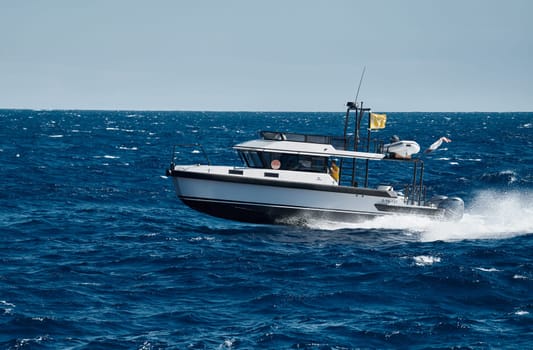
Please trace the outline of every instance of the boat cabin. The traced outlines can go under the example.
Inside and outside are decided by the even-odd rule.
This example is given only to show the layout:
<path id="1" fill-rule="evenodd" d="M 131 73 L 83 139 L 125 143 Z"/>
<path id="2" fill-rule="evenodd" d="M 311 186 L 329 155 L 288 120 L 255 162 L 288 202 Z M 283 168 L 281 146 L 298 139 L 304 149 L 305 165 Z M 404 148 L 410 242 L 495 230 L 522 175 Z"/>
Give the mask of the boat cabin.
<path id="1" fill-rule="evenodd" d="M 348 151 L 344 149 L 344 137 L 302 134 L 279 132 L 263 131 L 259 133 L 262 138 L 238 144 L 234 147 L 246 167 L 273 170 L 284 170 L 330 174 L 336 182 L 340 185 L 340 165 L 332 164 L 339 158 L 344 160 L 349 159 L 379 160 L 384 158 L 384 154 L 376 153 Z"/>
<path id="2" fill-rule="evenodd" d="M 423 183 L 424 164 L 420 159 L 410 157 L 421 149 L 415 141 L 397 141 L 386 144 L 382 141 L 371 137 L 370 110 L 349 101 L 346 115 L 344 132 L 344 136 L 333 136 L 315 135 L 269 131 L 260 132 L 260 139 L 252 140 L 238 144 L 233 147 L 237 152 L 245 165 L 250 168 L 310 172 L 330 174 L 339 186 L 360 187 L 369 188 L 369 175 L 370 161 L 383 160 L 400 161 L 413 164 L 413 176 L 410 183 L 406 185 L 405 192 L 410 195 L 411 202 L 415 203 L 415 196 L 419 203 L 425 195 L 425 187 Z M 349 134 L 348 127 L 350 118 L 355 121 L 355 133 Z M 332 160 L 340 159 L 336 172 L 332 170 Z M 365 126 L 362 120 L 365 114 L 370 122 Z M 349 117 L 354 110 L 356 116 Z M 366 132 L 366 137 L 361 136 Z"/>

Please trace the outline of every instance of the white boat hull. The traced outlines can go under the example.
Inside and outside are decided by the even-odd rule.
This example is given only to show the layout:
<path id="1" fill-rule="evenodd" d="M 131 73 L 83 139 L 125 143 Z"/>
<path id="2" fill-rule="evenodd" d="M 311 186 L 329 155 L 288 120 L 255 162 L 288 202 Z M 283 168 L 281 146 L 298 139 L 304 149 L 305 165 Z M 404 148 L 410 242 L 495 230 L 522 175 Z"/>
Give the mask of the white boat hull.
<path id="1" fill-rule="evenodd" d="M 196 210 L 218 217 L 240 221 L 258 223 L 283 223 L 306 220 L 310 218 L 349 222 L 355 222 L 397 213 L 407 213 L 431 216 L 441 216 L 443 211 L 436 208 L 405 205 L 404 199 L 391 190 L 359 188 L 339 186 L 325 178 L 321 178 L 321 174 L 309 174 L 309 182 L 302 182 L 301 175 L 296 183 L 289 178 L 283 179 L 284 172 L 280 171 L 275 172 L 262 169 L 245 170 L 253 176 L 246 176 L 243 170 L 235 170 L 229 167 L 176 167 L 170 173 L 178 196 L 184 203 Z"/>

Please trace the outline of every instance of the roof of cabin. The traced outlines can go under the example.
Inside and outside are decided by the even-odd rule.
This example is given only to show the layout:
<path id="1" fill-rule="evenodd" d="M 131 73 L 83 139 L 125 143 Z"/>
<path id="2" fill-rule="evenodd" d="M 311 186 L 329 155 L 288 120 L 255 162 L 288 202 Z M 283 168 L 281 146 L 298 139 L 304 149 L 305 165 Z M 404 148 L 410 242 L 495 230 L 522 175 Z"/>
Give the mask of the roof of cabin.
<path id="1" fill-rule="evenodd" d="M 298 154 L 314 156 L 366 159 L 379 160 L 384 158 L 384 154 L 376 153 L 339 150 L 329 144 L 291 141 L 266 139 L 258 139 L 256 140 L 247 141 L 236 145 L 232 148 L 242 151 L 252 151 L 269 152 L 291 154 Z"/>

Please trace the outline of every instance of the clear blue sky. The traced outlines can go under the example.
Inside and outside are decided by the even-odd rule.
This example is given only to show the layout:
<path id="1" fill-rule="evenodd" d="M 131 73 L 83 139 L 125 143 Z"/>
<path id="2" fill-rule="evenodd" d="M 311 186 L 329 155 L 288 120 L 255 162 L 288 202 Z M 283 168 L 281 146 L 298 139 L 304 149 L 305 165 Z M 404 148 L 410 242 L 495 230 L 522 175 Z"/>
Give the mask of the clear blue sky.
<path id="1" fill-rule="evenodd" d="M 366 73 L 359 99 L 379 111 L 533 111 L 533 0 L 473 0 L 355 1 L 273 0 L 263 1 L 241 0 L 170 0 L 162 1 L 110 0 L 32 0 L 20 1 L 0 0 L 0 108 L 126 109 L 157 110 L 342 111 L 347 100 L 353 100 L 362 69 L 366 66 Z"/>

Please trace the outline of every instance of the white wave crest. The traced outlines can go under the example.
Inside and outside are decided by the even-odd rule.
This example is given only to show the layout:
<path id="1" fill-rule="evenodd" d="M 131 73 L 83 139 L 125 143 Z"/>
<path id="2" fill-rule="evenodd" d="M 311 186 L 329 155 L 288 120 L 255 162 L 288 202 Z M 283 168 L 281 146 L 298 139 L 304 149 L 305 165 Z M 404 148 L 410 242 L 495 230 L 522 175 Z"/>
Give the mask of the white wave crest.
<path id="1" fill-rule="evenodd" d="M 422 256 L 417 256 L 413 257 L 413 261 L 414 260 L 416 266 L 429 266 L 434 264 L 435 263 L 441 262 L 441 258 L 432 256 L 420 255 Z"/>
<path id="2" fill-rule="evenodd" d="M 120 157 L 119 156 L 105 155 L 103 156 L 93 156 L 93 158 L 97 158 L 112 159 L 120 159 Z"/>
<path id="3" fill-rule="evenodd" d="M 527 315 L 530 313 L 527 311 L 519 310 L 515 312 L 515 315 L 522 316 Z"/>

